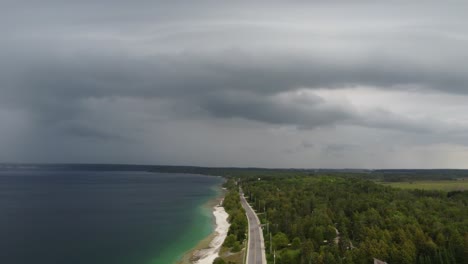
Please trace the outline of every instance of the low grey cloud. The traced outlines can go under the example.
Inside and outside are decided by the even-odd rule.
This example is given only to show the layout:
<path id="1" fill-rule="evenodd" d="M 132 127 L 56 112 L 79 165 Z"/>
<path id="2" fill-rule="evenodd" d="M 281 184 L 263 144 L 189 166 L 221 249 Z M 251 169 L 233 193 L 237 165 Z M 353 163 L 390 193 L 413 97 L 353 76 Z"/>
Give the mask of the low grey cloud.
<path id="1" fill-rule="evenodd" d="M 321 151 L 326 157 L 346 158 L 349 154 L 347 156 L 347 153 L 359 153 L 361 148 L 357 145 L 351 144 L 336 144 L 332 143 L 324 146 Z"/>
<path id="2" fill-rule="evenodd" d="M 460 146 L 468 145 L 468 139 L 461 136 L 468 127 L 468 121 L 454 111 L 443 114 L 440 110 L 453 108 L 454 97 L 465 98 L 468 94 L 468 63 L 463 58 L 468 56 L 466 21 L 463 9 L 467 4 L 453 1 L 453 5 L 431 1 L 421 4 L 397 2 L 376 4 L 369 1 L 329 2 L 248 2 L 224 3 L 210 1 L 170 3 L 163 1 L 92 1 L 68 2 L 45 0 L 40 3 L 28 1 L 5 1 L 0 12 L 0 28 L 3 32 L 0 47 L 0 110 L 6 113 L 18 113 L 14 125 L 22 122 L 28 125 L 17 126 L 17 140 L 27 142 L 43 141 L 40 145 L 59 144 L 65 161 L 86 156 L 87 151 L 84 147 L 72 155 L 74 144 L 90 138 L 96 144 L 90 148 L 96 161 L 115 162 L 106 155 L 110 150 L 125 150 L 129 154 L 116 157 L 114 161 L 186 163 L 194 161 L 198 165 L 227 165 L 231 159 L 227 133 L 221 126 L 228 126 L 235 131 L 252 131 L 243 133 L 245 141 L 250 142 L 262 132 L 291 127 L 298 138 L 289 135 L 273 136 L 257 147 L 258 152 L 268 144 L 272 150 L 292 149 L 302 145 L 301 151 L 291 151 L 291 155 L 303 155 L 298 163 L 288 161 L 279 166 L 307 166 L 321 159 L 317 142 L 331 140 L 318 132 L 326 130 L 339 141 L 328 146 L 350 146 L 345 136 L 356 127 L 368 133 L 368 141 L 358 145 L 363 148 L 373 148 L 371 138 L 396 135 L 388 145 L 411 142 L 410 138 L 417 137 L 426 146 L 445 144 Z M 182 147 L 171 150 L 161 145 L 186 137 L 203 143 L 217 133 L 225 133 L 217 151 L 226 151 L 226 160 L 213 161 L 213 155 L 208 152 L 196 161 L 183 155 L 184 151 L 200 151 L 199 146 L 191 141 Z M 377 106 L 357 99 L 368 96 L 371 101 L 389 92 L 399 95 L 411 94 L 416 101 L 388 100 Z M 3 156 L 4 160 L 34 161 L 36 156 L 21 154 L 27 151 L 16 151 L 17 155 Z M 432 94 L 447 98 L 430 109 L 424 101 L 424 96 Z M 239 158 L 237 165 L 271 165 L 260 159 L 248 164 Z M 343 149 L 332 149 L 351 159 L 345 166 L 351 166 L 353 157 Z M 181 127 L 187 129 L 186 133 L 167 131 L 168 127 Z M 12 115 L 0 115 L 0 121 L 11 122 Z M 15 134 L 10 132 L 0 142 L 11 141 Z M 194 122 L 210 127 L 209 132 L 195 126 Z M 234 151 L 240 156 L 248 150 L 239 149 Z M 352 99 L 346 93 L 350 90 L 356 90 Z M 55 155 L 40 161 L 55 161 Z M 417 111 L 408 111 L 413 103 Z M 360 159 L 355 166 L 364 166 Z M 145 141 L 155 142 L 144 147 Z M 361 94 L 362 86 L 369 90 Z M 331 96 L 323 91 L 335 91 Z"/>
<path id="3" fill-rule="evenodd" d="M 58 125 L 58 131 L 66 135 L 69 135 L 74 137 L 78 137 L 94 139 L 99 140 L 114 140 L 123 141 L 126 139 L 115 132 L 113 133 L 102 131 L 94 126 L 90 127 L 85 124 L 81 124 L 77 123 L 76 124 L 70 123 L 67 123 Z"/>

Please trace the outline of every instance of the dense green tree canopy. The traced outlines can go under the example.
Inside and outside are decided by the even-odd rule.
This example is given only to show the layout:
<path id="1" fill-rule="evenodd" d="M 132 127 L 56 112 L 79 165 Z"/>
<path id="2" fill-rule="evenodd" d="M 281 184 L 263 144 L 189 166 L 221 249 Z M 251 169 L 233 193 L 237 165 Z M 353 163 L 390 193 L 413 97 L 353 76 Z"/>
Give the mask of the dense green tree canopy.
<path id="1" fill-rule="evenodd" d="M 408 191 L 380 185 L 368 180 L 353 178 L 327 176 L 323 177 L 299 176 L 295 177 L 263 177 L 260 181 L 256 178 L 243 177 L 241 183 L 244 191 L 264 223 L 268 223 L 268 231 L 272 233 L 273 248 L 276 252 L 276 263 L 372 263 L 374 257 L 392 264 L 396 263 L 439 264 L 464 263 L 468 260 L 467 250 L 468 246 L 468 197 L 467 192 L 446 193 L 438 191 Z M 267 253 L 270 253 L 270 240 L 266 239 Z M 265 228 L 265 238 L 269 238 L 269 234 Z M 268 258 L 272 260 L 272 255 L 268 254 Z"/>

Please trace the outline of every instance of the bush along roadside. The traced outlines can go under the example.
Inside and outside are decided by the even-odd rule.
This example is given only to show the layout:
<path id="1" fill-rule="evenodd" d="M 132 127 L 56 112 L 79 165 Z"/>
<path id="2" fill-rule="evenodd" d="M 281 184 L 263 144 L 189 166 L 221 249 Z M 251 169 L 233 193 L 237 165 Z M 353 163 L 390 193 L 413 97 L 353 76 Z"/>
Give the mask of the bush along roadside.
<path id="1" fill-rule="evenodd" d="M 228 179 L 224 186 L 227 190 L 223 203 L 223 206 L 229 215 L 229 219 L 228 220 L 231 224 L 229 229 L 228 234 L 223 244 L 224 250 L 239 254 L 243 247 L 244 243 L 246 239 L 246 234 L 248 226 L 247 217 L 246 219 L 245 211 L 242 207 L 239 194 L 238 187 L 236 183 L 233 179 Z M 238 261 L 225 258 L 222 256 L 216 260 L 219 263 L 223 263 L 222 261 L 226 261 L 224 263 L 237 263 Z M 243 260 L 241 256 L 235 259 Z"/>

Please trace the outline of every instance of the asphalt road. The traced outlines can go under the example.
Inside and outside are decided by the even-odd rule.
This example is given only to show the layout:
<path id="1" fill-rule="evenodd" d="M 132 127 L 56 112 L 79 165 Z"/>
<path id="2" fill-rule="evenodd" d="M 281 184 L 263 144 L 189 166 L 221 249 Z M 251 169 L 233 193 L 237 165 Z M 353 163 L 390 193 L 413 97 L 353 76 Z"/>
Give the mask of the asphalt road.
<path id="1" fill-rule="evenodd" d="M 246 264 L 267 264 L 265 255 L 264 246 L 263 234 L 261 230 L 260 222 L 254 211 L 247 202 L 241 191 L 240 200 L 241 198 L 241 203 L 246 212 L 249 224 L 249 235 L 247 256 L 247 260 Z"/>

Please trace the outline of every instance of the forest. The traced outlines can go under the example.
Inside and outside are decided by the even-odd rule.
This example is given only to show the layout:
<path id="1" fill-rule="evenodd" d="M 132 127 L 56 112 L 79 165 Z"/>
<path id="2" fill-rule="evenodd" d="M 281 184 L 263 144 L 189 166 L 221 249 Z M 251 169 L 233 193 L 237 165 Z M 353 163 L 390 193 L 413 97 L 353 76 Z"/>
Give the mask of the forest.
<path id="1" fill-rule="evenodd" d="M 468 191 L 445 192 L 441 191 L 406 190 L 381 185 L 361 177 L 321 176 L 301 176 L 291 177 L 240 177 L 240 183 L 249 201 L 254 207 L 264 226 L 264 236 L 268 263 L 321 263 L 325 264 L 344 263 L 373 263 L 374 258 L 393 264 L 443 264 L 468 263 Z"/>

